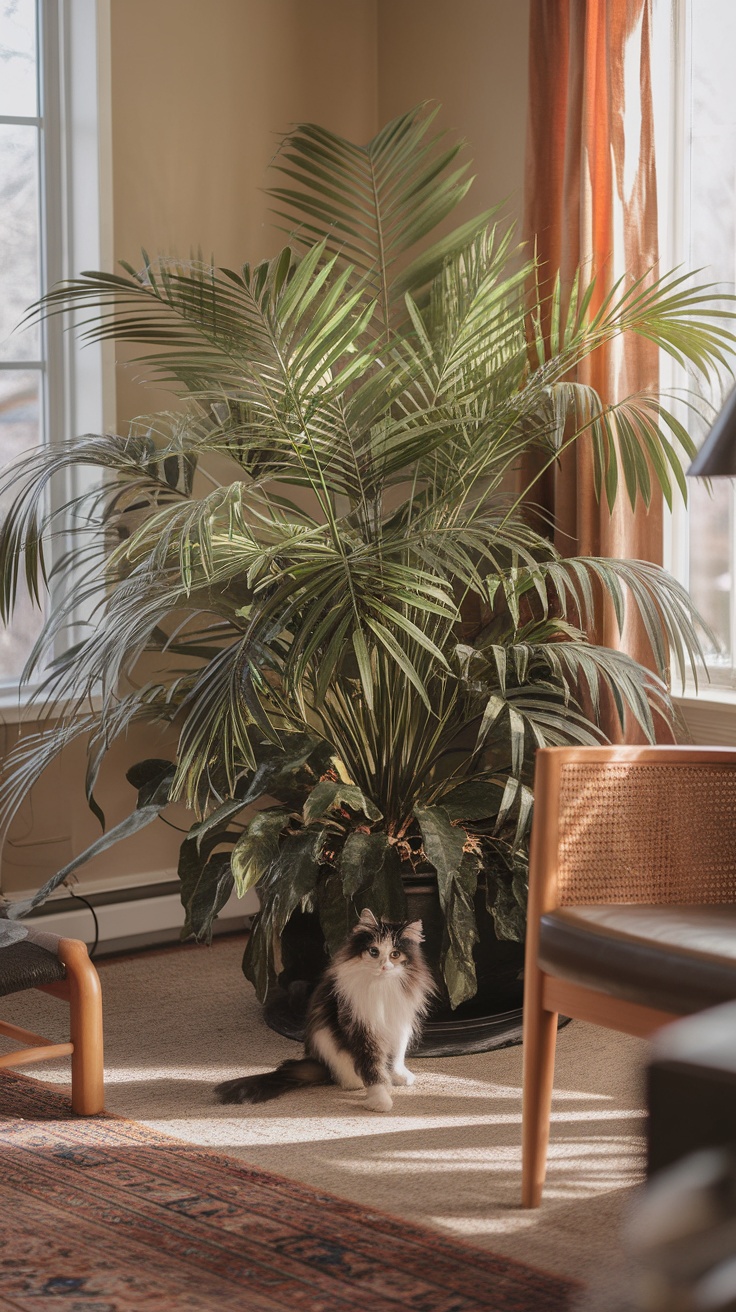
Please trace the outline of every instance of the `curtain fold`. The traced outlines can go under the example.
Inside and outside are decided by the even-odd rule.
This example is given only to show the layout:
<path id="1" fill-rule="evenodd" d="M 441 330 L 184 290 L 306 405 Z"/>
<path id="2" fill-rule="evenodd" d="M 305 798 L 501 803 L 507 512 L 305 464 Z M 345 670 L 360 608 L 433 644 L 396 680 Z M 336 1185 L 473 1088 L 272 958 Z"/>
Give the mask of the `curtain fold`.
<path id="1" fill-rule="evenodd" d="M 658 231 L 651 72 L 651 0 L 530 0 L 530 91 L 525 184 L 524 237 L 535 244 L 548 281 L 560 270 L 564 298 L 578 265 L 597 276 L 594 309 L 620 277 L 634 278 L 647 275 L 658 262 Z M 595 497 L 591 447 L 583 438 L 537 484 L 534 499 L 555 522 L 555 542 L 562 554 L 604 555 L 662 561 L 662 504 L 659 489 L 654 487 L 648 509 L 640 500 L 633 513 L 622 486 L 612 515 Z M 658 350 L 641 338 L 630 338 L 599 350 L 579 368 L 577 379 L 593 385 L 607 403 L 659 384 Z M 620 636 L 611 607 L 605 607 L 597 641 L 625 650 L 644 663 L 651 663 L 651 653 L 642 627 L 631 618 Z"/>

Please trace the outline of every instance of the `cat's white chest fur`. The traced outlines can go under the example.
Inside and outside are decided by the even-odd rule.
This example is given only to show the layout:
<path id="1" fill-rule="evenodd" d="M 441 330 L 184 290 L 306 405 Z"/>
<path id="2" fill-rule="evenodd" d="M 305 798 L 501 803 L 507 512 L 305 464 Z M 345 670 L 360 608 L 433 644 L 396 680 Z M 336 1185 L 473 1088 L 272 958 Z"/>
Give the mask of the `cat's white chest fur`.
<path id="1" fill-rule="evenodd" d="M 356 962 L 342 971 L 337 987 L 337 992 L 356 1020 L 390 1047 L 395 1048 L 406 1042 L 407 1034 L 413 1030 L 416 1018 L 416 1002 L 406 990 L 402 981 L 401 968 L 394 968 L 379 974 L 363 962 Z"/>

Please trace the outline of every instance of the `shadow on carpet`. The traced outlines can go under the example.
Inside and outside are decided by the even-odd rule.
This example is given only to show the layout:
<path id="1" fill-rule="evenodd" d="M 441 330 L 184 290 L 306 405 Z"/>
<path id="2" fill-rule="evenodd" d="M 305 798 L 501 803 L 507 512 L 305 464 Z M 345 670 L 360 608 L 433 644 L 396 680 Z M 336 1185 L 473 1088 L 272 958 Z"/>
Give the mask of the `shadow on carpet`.
<path id="1" fill-rule="evenodd" d="M 399 1308 L 422 1312 L 563 1312 L 580 1286 L 381 1213 L 254 1168 L 209 1150 L 196 1149 L 130 1121 L 107 1115 L 84 1119 L 72 1116 L 68 1100 L 35 1080 L 5 1071 L 0 1079 L 0 1140 L 3 1166 L 0 1175 L 0 1306 L 20 1312 L 41 1312 L 62 1306 L 69 1312 L 124 1312 L 156 1306 L 157 1312 L 233 1308 L 255 1312 L 399 1312 Z"/>

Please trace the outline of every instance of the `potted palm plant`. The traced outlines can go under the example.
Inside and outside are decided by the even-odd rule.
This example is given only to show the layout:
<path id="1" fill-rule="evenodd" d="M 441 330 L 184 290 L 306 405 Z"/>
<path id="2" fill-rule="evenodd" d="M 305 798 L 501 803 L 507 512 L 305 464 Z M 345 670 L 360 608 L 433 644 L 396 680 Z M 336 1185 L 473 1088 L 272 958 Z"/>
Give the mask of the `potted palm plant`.
<path id="1" fill-rule="evenodd" d="M 535 478 L 520 478 L 521 459 L 533 452 L 540 471 L 574 441 L 592 444 L 600 493 L 613 505 L 620 468 L 630 500 L 650 497 L 650 470 L 668 497 L 691 439 L 661 397 L 634 397 L 612 406 L 573 379 L 580 361 L 617 335 L 638 333 L 703 373 L 722 364 L 733 340 L 708 288 L 693 288 L 680 276 L 620 283 L 593 314 L 591 286 L 576 280 L 564 309 L 558 282 L 543 304 L 534 253 L 521 251 L 493 214 L 484 214 L 428 246 L 425 240 L 463 198 L 470 183 L 456 147 L 429 133 L 433 115 L 422 106 L 388 124 L 366 148 L 305 124 L 287 136 L 277 161 L 283 184 L 271 192 L 291 239 L 272 260 L 235 270 L 149 257 L 119 274 L 85 273 L 48 294 L 40 313 L 84 312 L 88 338 L 143 343 L 147 372 L 174 385 L 183 399 L 174 411 L 136 419 L 125 433 L 90 436 L 25 457 L 0 478 L 7 513 L 0 535 L 1 614 L 11 617 L 21 562 L 32 593 L 46 581 L 42 545 L 62 522 L 45 489 L 71 467 L 89 466 L 100 477 L 73 501 L 72 547 L 56 565 L 58 593 L 97 599 L 86 638 L 51 664 L 45 658 L 67 614 L 64 600 L 51 613 L 26 671 L 60 709 L 54 728 L 25 737 L 7 764 L 3 793 L 5 822 L 47 763 L 77 735 L 88 741 L 87 795 L 93 808 L 96 775 L 110 742 L 140 719 L 177 731 L 175 759 L 151 759 L 130 771 L 139 806 L 40 891 L 34 905 L 86 858 L 155 818 L 170 802 L 185 803 L 193 817 L 179 861 L 187 934 L 205 940 L 230 892 L 257 888 L 261 902 L 243 963 L 262 1000 L 280 983 L 299 987 L 367 906 L 379 916 L 404 917 L 408 897 L 421 897 L 432 960 L 450 1008 L 472 1008 L 480 966 L 502 1012 L 518 1002 L 533 754 L 539 744 L 601 742 L 601 694 L 653 738 L 653 713 L 670 716 L 669 667 L 696 663 L 700 650 L 689 598 L 671 576 L 648 562 L 562 557 L 528 517 Z M 656 672 L 587 637 L 604 591 L 617 610 L 636 607 L 651 637 Z"/>

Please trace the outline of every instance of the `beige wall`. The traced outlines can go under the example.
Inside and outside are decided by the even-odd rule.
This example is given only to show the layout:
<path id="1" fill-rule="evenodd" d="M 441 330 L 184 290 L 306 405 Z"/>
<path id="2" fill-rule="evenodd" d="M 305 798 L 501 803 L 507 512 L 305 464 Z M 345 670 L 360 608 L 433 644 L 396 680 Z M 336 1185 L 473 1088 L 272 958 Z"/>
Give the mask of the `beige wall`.
<path id="1" fill-rule="evenodd" d="M 378 112 L 382 123 L 425 100 L 441 103 L 437 125 L 466 140 L 476 180 L 452 222 L 463 220 L 484 209 L 507 201 L 506 210 L 511 218 L 521 217 L 528 75 L 527 64 L 529 0 L 378 0 Z"/>
<path id="2" fill-rule="evenodd" d="M 359 142 L 366 141 L 388 120 L 426 99 L 442 105 L 437 125 L 466 140 L 477 178 L 458 216 L 459 220 L 504 201 L 511 219 L 519 215 L 522 195 L 527 83 L 528 0 L 206 0 L 112 0 L 114 226 L 116 255 L 135 263 L 143 246 L 151 255 L 197 251 L 221 265 L 237 265 L 272 255 L 283 237 L 272 224 L 265 188 L 269 165 L 282 135 L 297 121 L 314 120 Z M 140 373 L 134 366 L 118 372 L 119 419 L 170 404 L 165 396 L 135 382 Z"/>
<path id="3" fill-rule="evenodd" d="M 216 264 L 234 267 L 272 255 L 285 238 L 271 226 L 268 197 L 264 196 L 269 164 L 283 135 L 297 121 L 312 120 L 359 141 L 369 141 L 377 126 L 376 0 L 112 0 L 114 241 L 117 256 L 136 264 L 142 246 L 152 255 L 201 253 Z M 118 413 L 121 420 L 168 403 L 163 396 L 157 404 L 135 384 L 135 367 L 118 373 Z"/>
<path id="4" fill-rule="evenodd" d="M 380 124 L 425 99 L 443 102 L 440 125 L 467 138 L 478 178 L 465 205 L 467 215 L 507 198 L 512 214 L 520 206 L 525 129 L 527 0 L 112 0 L 114 240 L 116 255 L 135 263 L 142 246 L 151 254 L 200 251 L 220 264 L 237 264 L 272 254 L 281 238 L 271 225 L 263 185 L 280 137 L 294 122 L 313 119 L 360 142 L 370 139 Z M 73 750 L 51 769 L 19 816 L 3 854 L 3 890 L 35 887 L 100 833 L 83 799 L 84 763 L 81 750 Z M 80 871 L 80 886 L 160 874 L 176 865 L 178 835 L 159 822 Z M 126 765 L 147 755 L 168 755 L 162 745 L 140 731 L 117 747 L 101 778 L 98 794 L 112 824 L 130 811 L 135 796 L 123 777 Z M 141 386 L 136 366 L 118 370 L 118 421 L 171 404 L 167 395 Z M 16 731 L 0 730 L 7 748 Z"/>
<path id="5" fill-rule="evenodd" d="M 86 759 L 81 741 L 70 748 L 48 768 L 41 782 L 21 808 L 3 849 L 2 870 L 2 891 L 33 889 L 101 836 L 100 825 L 87 807 L 84 796 Z M 114 847 L 79 870 L 79 885 L 96 887 L 100 883 L 123 887 L 128 882 L 151 882 L 168 877 L 176 870 L 181 835 L 157 820 L 139 834 Z M 135 805 L 136 793 L 124 778 L 128 765 L 151 756 L 173 759 L 162 740 L 152 742 L 150 732 L 138 727 L 127 740 L 115 743 L 95 794 L 105 814 L 108 828 L 128 815 Z M 178 807 L 166 812 L 170 823 L 187 826 L 186 811 Z M 13 737 L 12 730 L 5 730 L 6 740 Z"/>

